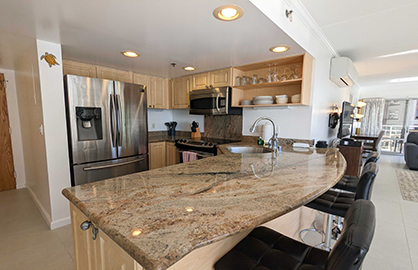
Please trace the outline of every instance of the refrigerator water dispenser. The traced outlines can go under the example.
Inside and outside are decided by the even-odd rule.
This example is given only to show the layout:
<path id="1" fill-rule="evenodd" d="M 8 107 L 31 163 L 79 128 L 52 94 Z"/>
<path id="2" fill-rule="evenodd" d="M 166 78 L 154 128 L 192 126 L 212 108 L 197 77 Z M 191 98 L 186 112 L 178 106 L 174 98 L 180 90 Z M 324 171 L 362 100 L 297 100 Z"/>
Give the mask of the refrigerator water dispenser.
<path id="1" fill-rule="evenodd" d="M 102 123 L 102 119 L 101 108 L 97 107 L 76 107 L 77 129 L 78 141 L 99 140 L 103 140 Z"/>

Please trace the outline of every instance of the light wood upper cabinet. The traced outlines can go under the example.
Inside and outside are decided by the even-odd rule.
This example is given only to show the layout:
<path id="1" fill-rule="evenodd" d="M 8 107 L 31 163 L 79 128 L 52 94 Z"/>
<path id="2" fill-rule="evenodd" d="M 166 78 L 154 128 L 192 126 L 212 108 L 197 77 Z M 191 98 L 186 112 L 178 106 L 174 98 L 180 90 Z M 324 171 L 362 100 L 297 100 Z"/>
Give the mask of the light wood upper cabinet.
<path id="1" fill-rule="evenodd" d="M 203 73 L 192 75 L 192 90 L 203 89 L 205 89 L 205 87 L 210 85 L 210 73 L 208 72 L 204 72 L 206 73 Z"/>
<path id="2" fill-rule="evenodd" d="M 152 169 L 161 168 L 166 166 L 166 153 L 165 142 L 156 142 L 154 143 L 149 143 L 149 166 L 150 170 Z"/>
<path id="3" fill-rule="evenodd" d="M 149 90 L 150 96 L 150 101 L 148 104 L 149 109 L 152 104 L 152 108 L 159 109 L 170 109 L 169 97 L 168 88 L 168 84 L 169 80 L 167 79 L 156 77 L 151 77 L 151 86 Z"/>
<path id="4" fill-rule="evenodd" d="M 82 76 L 87 77 L 96 78 L 97 76 L 96 66 L 94 65 L 86 64 L 67 60 L 63 60 L 63 75 L 69 74 L 72 75 Z"/>
<path id="5" fill-rule="evenodd" d="M 191 83 L 191 77 L 193 76 L 186 76 L 184 77 L 177 78 L 171 80 L 171 108 L 174 109 L 184 109 L 189 107 L 189 95 Z"/>
<path id="6" fill-rule="evenodd" d="M 225 69 L 213 71 L 210 72 L 210 79 L 211 77 L 210 84 L 214 87 L 232 86 L 231 80 L 232 72 L 231 73 L 231 68 L 226 68 L 228 69 Z"/>
<path id="7" fill-rule="evenodd" d="M 132 72 L 126 71 L 97 66 L 97 78 L 112 80 L 130 83 L 134 82 L 133 81 L 133 77 Z"/>
<path id="8" fill-rule="evenodd" d="M 171 142 L 166 142 L 166 166 L 174 165 L 180 163 L 180 159 L 179 152 L 175 145 L 175 143 Z"/>
<path id="9" fill-rule="evenodd" d="M 217 70 L 198 74 L 192 75 L 192 90 L 203 89 L 205 89 L 207 85 L 209 87 L 217 87 L 232 86 L 232 70 L 231 68 L 227 68 L 225 69 Z"/>

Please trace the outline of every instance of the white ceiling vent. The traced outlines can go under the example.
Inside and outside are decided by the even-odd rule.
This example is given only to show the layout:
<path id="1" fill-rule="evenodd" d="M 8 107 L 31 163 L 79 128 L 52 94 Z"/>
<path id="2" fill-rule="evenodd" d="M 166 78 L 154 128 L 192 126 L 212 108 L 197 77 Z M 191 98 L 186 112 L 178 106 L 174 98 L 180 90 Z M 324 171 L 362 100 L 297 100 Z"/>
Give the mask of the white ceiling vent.
<path id="1" fill-rule="evenodd" d="M 337 57 L 339 58 L 335 58 L 331 59 L 331 63 L 330 80 L 332 81 L 340 87 L 350 87 L 354 85 L 357 81 L 358 77 L 358 73 L 350 58 L 344 57 Z"/>

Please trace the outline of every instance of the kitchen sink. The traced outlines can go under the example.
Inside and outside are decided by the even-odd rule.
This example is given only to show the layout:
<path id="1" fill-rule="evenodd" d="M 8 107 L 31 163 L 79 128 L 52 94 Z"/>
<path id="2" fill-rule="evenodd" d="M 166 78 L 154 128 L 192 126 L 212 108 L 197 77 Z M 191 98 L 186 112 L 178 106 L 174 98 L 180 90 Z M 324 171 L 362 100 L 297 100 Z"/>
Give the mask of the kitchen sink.
<path id="1" fill-rule="evenodd" d="M 242 154 L 243 153 L 271 153 L 272 151 L 271 149 L 262 147 L 243 146 L 238 146 L 234 147 L 227 147 L 227 150 L 231 152 L 232 153 Z"/>

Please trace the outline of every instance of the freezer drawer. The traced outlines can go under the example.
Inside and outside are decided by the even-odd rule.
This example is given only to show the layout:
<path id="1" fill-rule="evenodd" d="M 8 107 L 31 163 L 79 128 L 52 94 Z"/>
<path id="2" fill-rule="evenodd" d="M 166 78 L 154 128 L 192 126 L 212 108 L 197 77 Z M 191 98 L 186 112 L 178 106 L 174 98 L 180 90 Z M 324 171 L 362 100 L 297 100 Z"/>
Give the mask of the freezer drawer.
<path id="1" fill-rule="evenodd" d="M 108 161 L 91 163 L 73 166 L 73 178 L 72 185 L 79 185 L 102 180 L 116 177 L 137 172 L 148 170 L 148 154 L 138 156 Z"/>

